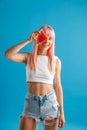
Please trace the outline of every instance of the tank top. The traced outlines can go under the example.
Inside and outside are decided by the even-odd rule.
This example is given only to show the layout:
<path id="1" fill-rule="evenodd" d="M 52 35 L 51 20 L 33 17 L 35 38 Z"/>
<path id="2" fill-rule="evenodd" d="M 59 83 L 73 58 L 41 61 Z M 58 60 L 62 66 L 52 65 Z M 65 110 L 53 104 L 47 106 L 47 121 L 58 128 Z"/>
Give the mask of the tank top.
<path id="1" fill-rule="evenodd" d="M 37 58 L 37 65 L 36 74 L 34 70 L 30 70 L 29 67 L 28 63 L 29 65 L 29 59 L 28 57 L 26 68 L 26 82 L 41 82 L 51 84 L 53 84 L 53 82 L 55 71 L 54 74 L 51 73 L 48 67 L 48 56 L 38 55 Z M 54 56 L 55 60 L 54 61 L 54 69 L 56 65 L 57 56 Z"/>

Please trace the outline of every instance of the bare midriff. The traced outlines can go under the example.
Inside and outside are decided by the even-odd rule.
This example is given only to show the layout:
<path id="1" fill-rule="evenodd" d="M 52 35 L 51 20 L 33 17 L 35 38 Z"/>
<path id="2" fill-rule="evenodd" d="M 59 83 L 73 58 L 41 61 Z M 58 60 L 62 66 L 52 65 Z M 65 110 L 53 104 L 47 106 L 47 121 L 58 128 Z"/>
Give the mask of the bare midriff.
<path id="1" fill-rule="evenodd" d="M 33 94 L 39 96 L 45 95 L 49 93 L 53 90 L 53 88 L 52 84 L 50 84 L 39 82 L 27 82 L 28 86 L 28 92 Z"/>

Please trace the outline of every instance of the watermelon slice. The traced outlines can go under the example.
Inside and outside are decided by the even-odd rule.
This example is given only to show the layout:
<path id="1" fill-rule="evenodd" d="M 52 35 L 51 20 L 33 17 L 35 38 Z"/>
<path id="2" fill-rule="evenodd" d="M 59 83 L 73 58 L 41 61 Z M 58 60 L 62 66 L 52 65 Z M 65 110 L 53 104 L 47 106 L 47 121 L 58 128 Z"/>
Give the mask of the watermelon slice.
<path id="1" fill-rule="evenodd" d="M 42 44 L 44 42 L 48 40 L 48 38 L 45 32 L 44 31 L 40 31 L 40 33 L 38 35 L 37 42 L 38 44 Z"/>

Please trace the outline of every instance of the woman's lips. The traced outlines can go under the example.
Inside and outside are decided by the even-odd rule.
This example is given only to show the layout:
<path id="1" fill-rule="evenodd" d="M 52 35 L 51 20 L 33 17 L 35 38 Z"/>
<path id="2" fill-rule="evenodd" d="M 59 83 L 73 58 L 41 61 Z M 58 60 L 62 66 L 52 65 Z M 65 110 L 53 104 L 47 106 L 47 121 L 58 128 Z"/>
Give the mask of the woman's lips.
<path id="1" fill-rule="evenodd" d="M 50 45 L 48 43 L 44 43 L 43 42 L 42 46 L 46 47 Z"/>

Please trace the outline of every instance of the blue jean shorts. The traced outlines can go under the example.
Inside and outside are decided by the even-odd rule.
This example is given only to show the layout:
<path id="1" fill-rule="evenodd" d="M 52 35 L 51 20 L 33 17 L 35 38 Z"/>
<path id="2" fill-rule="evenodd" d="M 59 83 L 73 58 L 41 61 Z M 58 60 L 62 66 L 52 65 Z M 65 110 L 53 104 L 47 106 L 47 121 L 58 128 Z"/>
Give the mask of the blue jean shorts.
<path id="1" fill-rule="evenodd" d="M 34 95 L 28 92 L 27 93 L 25 97 L 25 99 L 23 111 L 21 115 L 19 116 L 20 120 L 22 116 L 25 117 L 30 117 L 34 118 L 37 122 L 39 121 L 45 124 L 46 124 L 46 120 L 49 120 L 56 119 L 54 120 L 58 119 L 58 118 L 60 114 L 60 107 L 56 97 L 55 90 L 53 89 L 54 90 L 49 93 L 45 95 L 39 96 Z M 48 123 L 49 125 L 49 122 Z"/>

